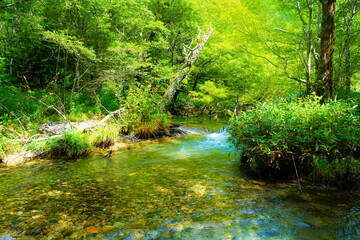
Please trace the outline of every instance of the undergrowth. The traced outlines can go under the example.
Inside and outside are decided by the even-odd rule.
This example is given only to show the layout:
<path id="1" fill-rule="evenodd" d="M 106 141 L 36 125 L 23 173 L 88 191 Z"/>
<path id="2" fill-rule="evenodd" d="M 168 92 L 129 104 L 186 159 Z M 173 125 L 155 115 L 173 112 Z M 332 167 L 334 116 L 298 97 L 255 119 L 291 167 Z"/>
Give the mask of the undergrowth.
<path id="1" fill-rule="evenodd" d="M 230 133 L 231 133 L 230 142 L 234 144 L 237 150 L 241 153 L 242 161 L 247 163 L 255 171 L 266 177 L 286 177 L 295 173 L 294 164 L 302 176 L 306 176 L 315 181 L 333 184 L 344 182 L 355 181 L 360 172 L 359 158 L 360 154 L 360 119 L 355 102 L 348 101 L 334 101 L 321 105 L 318 98 L 282 100 L 273 102 L 257 103 L 254 108 L 241 113 L 231 120 Z"/>
<path id="2" fill-rule="evenodd" d="M 54 158 L 73 158 L 84 155 L 90 152 L 93 147 L 105 149 L 114 144 L 116 140 L 122 134 L 133 134 L 137 137 L 142 139 L 147 138 L 159 137 L 167 134 L 170 123 L 170 117 L 159 108 L 158 104 L 161 100 L 161 96 L 153 91 L 150 86 L 132 86 L 125 96 L 119 98 L 109 91 L 105 91 L 99 95 L 90 96 L 86 91 L 76 95 L 68 106 L 62 104 L 61 98 L 52 92 L 52 90 L 40 90 L 27 92 L 19 88 L 13 87 L 9 88 L 5 86 L 0 85 L 0 98 L 2 95 L 4 100 L 0 102 L 0 159 L 5 155 L 22 151 L 26 148 L 39 152 L 41 151 Z M 44 135 L 39 126 L 45 122 L 61 122 L 65 121 L 64 116 L 70 121 L 82 121 L 92 119 L 100 120 L 111 111 L 118 110 L 120 106 L 126 110 L 120 116 L 116 116 L 117 122 L 105 123 L 108 124 L 88 133 L 74 132 L 65 133 L 61 138 L 50 138 L 44 141 L 32 141 L 33 139 L 42 138 Z M 69 95 L 65 95 L 67 100 Z M 24 144 L 28 142 L 32 142 L 29 144 Z"/>

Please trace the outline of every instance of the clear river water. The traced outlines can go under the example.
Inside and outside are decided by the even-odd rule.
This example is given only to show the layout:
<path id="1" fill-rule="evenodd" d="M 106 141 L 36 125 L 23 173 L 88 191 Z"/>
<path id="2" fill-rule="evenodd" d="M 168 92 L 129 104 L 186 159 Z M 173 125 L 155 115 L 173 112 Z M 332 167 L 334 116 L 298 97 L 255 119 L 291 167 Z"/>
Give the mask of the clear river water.
<path id="1" fill-rule="evenodd" d="M 298 194 L 296 181 L 271 183 L 253 179 L 242 172 L 238 158 L 227 141 L 228 134 L 219 123 L 203 123 L 187 121 L 184 128 L 189 134 L 181 137 L 136 144 L 113 153 L 110 158 L 104 158 L 99 154 L 84 158 L 70 161 L 44 161 L 17 167 L 0 167 L 0 240 L 21 239 L 210 239 L 360 239 L 360 193 L 356 191 L 345 192 L 320 188 L 307 189 L 305 195 Z"/>

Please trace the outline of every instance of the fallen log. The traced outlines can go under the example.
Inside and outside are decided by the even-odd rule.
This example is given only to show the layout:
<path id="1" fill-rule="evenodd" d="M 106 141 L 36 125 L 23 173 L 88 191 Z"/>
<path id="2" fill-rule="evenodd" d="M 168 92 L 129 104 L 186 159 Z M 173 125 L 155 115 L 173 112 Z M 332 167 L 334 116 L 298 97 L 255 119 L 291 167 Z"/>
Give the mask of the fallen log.
<path id="1" fill-rule="evenodd" d="M 18 139 L 8 140 L 11 141 L 17 141 L 27 143 L 34 141 L 40 141 L 49 139 L 54 138 L 58 138 L 62 136 L 61 134 L 70 130 L 73 129 L 80 131 L 87 131 L 92 129 L 98 126 L 103 124 L 115 115 L 125 111 L 125 108 L 122 108 L 115 111 L 111 112 L 100 121 L 95 121 L 73 122 L 54 122 L 46 123 L 40 126 L 40 130 L 41 128 L 47 134 L 38 134 L 26 139 Z M 34 139 L 35 136 L 45 136 L 41 138 L 36 138 Z M 54 134 L 51 137 L 50 134 Z"/>

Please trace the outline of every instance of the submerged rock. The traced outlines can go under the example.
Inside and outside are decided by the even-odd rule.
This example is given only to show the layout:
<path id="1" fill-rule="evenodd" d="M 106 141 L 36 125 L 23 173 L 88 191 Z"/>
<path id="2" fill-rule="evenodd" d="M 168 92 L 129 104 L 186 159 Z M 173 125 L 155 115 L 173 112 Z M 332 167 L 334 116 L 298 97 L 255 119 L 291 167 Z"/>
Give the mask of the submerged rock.
<path id="1" fill-rule="evenodd" d="M 27 151 L 25 152 L 21 152 L 8 155 L 5 155 L 2 160 L 2 163 L 8 166 L 13 166 L 15 165 L 24 163 L 30 160 L 36 156 L 36 153 L 31 151 Z"/>
<path id="2" fill-rule="evenodd" d="M 100 228 L 99 232 L 104 233 L 108 232 L 116 228 L 114 226 L 106 225 L 104 226 L 101 228 Z"/>
<path id="3" fill-rule="evenodd" d="M 11 235 L 6 234 L 1 236 L 0 235 L 0 240 L 12 240 L 15 239 L 10 236 Z"/>
<path id="4" fill-rule="evenodd" d="M 99 233 L 99 228 L 94 226 L 90 226 L 86 228 L 86 231 L 91 234 L 94 234 Z"/>

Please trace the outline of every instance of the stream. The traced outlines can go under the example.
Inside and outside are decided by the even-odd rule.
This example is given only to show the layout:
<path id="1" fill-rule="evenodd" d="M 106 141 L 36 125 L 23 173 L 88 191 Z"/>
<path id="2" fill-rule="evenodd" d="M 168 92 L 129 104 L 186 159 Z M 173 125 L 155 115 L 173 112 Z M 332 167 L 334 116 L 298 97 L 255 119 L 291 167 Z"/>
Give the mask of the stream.
<path id="1" fill-rule="evenodd" d="M 184 136 L 172 139 L 167 138 L 151 142 L 134 144 L 125 149 L 114 152 L 110 158 L 104 158 L 99 154 L 71 161 L 43 161 L 16 167 L 0 167 L 0 240 L 19 239 L 209 239 L 360 239 L 360 195 L 358 191 L 341 192 L 337 190 L 313 189 L 305 197 L 298 194 L 296 181 L 270 183 L 252 179 L 240 170 L 238 157 L 227 141 L 228 134 L 222 123 L 210 122 L 186 121 L 184 129 L 188 134 Z"/>

